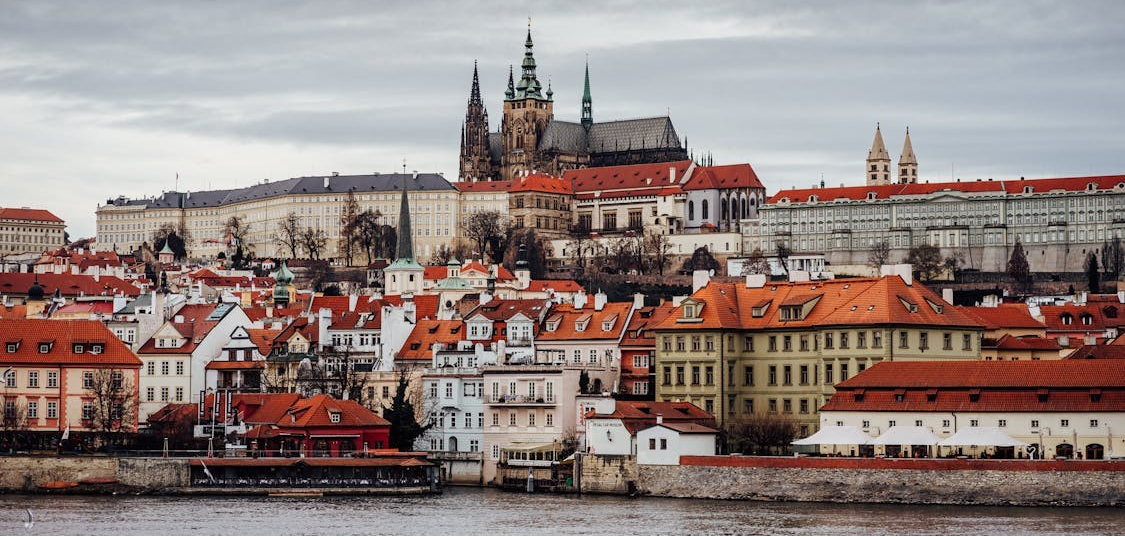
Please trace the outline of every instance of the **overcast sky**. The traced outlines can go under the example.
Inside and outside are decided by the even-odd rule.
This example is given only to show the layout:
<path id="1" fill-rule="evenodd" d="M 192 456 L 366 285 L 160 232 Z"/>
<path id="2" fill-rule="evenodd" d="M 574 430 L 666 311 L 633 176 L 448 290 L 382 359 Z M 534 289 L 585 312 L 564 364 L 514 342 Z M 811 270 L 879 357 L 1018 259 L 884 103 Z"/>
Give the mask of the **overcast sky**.
<path id="1" fill-rule="evenodd" d="M 254 2 L 2 2 L 0 21 L 0 206 L 43 206 L 66 220 L 73 238 L 93 235 L 96 204 L 116 195 L 143 197 L 174 189 L 177 172 L 180 190 L 220 189 L 304 175 L 390 172 L 401 169 L 440 172 L 456 180 L 459 139 L 474 59 L 479 60 L 482 90 L 494 129 L 499 122 L 509 63 L 519 65 L 529 14 L 541 81 L 554 83 L 556 118 L 575 121 L 579 117 L 583 59 L 589 53 L 595 121 L 668 114 L 697 155 L 710 150 L 716 163 L 750 162 L 770 192 L 817 182 L 859 184 L 876 122 L 881 122 L 888 149 L 897 160 L 908 124 L 923 180 L 1125 174 L 1125 39 L 1123 2 L 799 2 L 611 2 L 583 5 L 566 2 Z"/>

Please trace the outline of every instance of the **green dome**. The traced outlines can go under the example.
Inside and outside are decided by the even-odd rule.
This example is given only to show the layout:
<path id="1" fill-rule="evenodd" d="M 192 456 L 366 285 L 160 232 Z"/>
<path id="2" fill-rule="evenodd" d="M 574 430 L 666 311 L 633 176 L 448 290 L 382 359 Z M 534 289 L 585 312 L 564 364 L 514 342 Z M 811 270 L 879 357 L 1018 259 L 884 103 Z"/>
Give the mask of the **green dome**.
<path id="1" fill-rule="evenodd" d="M 294 281 L 294 275 L 287 267 L 285 262 L 283 261 L 275 276 L 275 281 L 277 286 L 288 286 Z"/>

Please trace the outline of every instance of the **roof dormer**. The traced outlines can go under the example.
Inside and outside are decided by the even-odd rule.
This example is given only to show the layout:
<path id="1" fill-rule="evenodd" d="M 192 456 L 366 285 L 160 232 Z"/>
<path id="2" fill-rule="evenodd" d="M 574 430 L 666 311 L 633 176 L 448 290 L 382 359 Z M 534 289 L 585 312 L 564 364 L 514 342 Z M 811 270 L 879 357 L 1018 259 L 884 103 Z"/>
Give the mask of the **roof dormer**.
<path id="1" fill-rule="evenodd" d="M 618 316 L 616 315 L 612 315 L 602 321 L 602 331 L 606 332 L 611 331 L 616 323 Z"/>
<path id="2" fill-rule="evenodd" d="M 918 304 L 912 302 L 901 296 L 897 296 L 899 300 L 907 310 L 908 312 L 913 313 L 918 313 Z"/>
<path id="3" fill-rule="evenodd" d="M 576 319 L 575 324 L 575 331 L 580 332 L 584 332 L 586 329 L 592 316 L 590 314 L 586 314 Z"/>
<path id="4" fill-rule="evenodd" d="M 701 313 L 705 303 L 692 297 L 688 297 L 681 302 L 682 316 L 676 321 L 680 323 L 687 323 L 702 322 Z"/>

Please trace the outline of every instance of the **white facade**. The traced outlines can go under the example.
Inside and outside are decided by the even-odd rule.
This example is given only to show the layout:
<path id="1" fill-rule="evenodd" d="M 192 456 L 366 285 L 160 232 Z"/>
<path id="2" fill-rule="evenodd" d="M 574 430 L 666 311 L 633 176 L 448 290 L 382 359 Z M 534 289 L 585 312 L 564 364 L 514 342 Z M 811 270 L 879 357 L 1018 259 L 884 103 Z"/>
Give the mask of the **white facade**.
<path id="1" fill-rule="evenodd" d="M 1060 445 L 1071 445 L 1076 457 L 1079 453 L 1085 458 L 1089 447 L 1100 446 L 1104 457 L 1125 455 L 1125 412 L 883 412 L 827 411 L 821 410 L 821 425 L 857 426 L 875 438 L 894 425 L 927 427 L 938 437 L 947 438 L 963 427 L 995 427 L 1005 434 L 1030 445 L 1044 446 L 1045 453 L 1036 448 L 1036 459 L 1041 452 L 1046 459 L 1060 456 Z M 1017 448 L 1017 454 L 1028 452 L 1022 448 Z M 827 453 L 832 446 L 821 446 Z M 836 450 L 847 453 L 840 445 Z M 974 454 L 965 448 L 965 455 Z"/>
<path id="2" fill-rule="evenodd" d="M 716 436 L 715 432 L 705 433 L 682 433 L 662 424 L 658 424 L 637 432 L 637 447 L 636 452 L 638 464 L 657 465 L 679 465 L 681 456 L 688 455 L 714 455 L 716 446 Z"/>
<path id="3" fill-rule="evenodd" d="M 597 418 L 585 420 L 585 444 L 587 453 L 599 455 L 636 455 L 636 450 L 632 435 L 619 418 Z"/>

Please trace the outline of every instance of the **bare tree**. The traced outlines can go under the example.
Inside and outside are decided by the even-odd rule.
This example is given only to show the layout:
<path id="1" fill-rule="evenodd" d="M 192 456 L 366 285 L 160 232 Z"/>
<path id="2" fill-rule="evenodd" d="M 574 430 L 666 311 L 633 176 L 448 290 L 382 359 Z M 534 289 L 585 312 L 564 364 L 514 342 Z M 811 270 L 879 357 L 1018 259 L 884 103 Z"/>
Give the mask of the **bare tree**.
<path id="1" fill-rule="evenodd" d="M 0 397 L 0 404 L 3 408 L 3 413 L 0 417 L 0 429 L 7 431 L 19 431 L 27 428 L 27 409 L 26 402 L 18 399 L 15 395 L 4 395 Z"/>
<path id="2" fill-rule="evenodd" d="M 382 214 L 378 211 L 373 211 L 369 209 L 357 215 L 357 229 L 355 238 L 356 244 L 364 249 L 369 265 L 375 258 L 390 258 L 395 255 L 397 236 L 395 229 L 382 223 Z"/>
<path id="3" fill-rule="evenodd" d="M 360 213 L 359 209 L 359 205 L 353 191 L 349 190 L 346 196 L 342 212 L 340 218 L 340 228 L 339 247 L 346 266 L 351 266 L 355 252 L 356 240 L 358 234 L 357 217 Z"/>
<path id="4" fill-rule="evenodd" d="M 659 275 L 663 276 L 665 269 L 671 264 L 671 258 L 672 246 L 668 236 L 661 233 L 659 231 L 651 230 L 644 236 L 644 248 L 649 260 L 649 266 L 657 271 Z"/>
<path id="5" fill-rule="evenodd" d="M 300 220 L 294 212 L 290 212 L 278 225 L 278 231 L 273 234 L 273 240 L 288 249 L 290 254 L 290 258 L 296 258 L 298 247 L 300 246 L 302 231 L 300 225 Z"/>
<path id="6" fill-rule="evenodd" d="M 250 232 L 250 225 L 243 216 L 235 215 L 228 218 L 224 223 L 224 232 L 228 237 L 228 244 L 236 247 L 240 246 L 247 250 L 251 248 L 248 239 Z"/>
<path id="7" fill-rule="evenodd" d="M 786 242 L 782 240 L 777 240 L 775 244 L 778 260 L 784 273 L 789 274 L 789 258 L 792 254 L 792 250 Z"/>
<path id="8" fill-rule="evenodd" d="M 137 389 L 129 371 L 113 368 L 102 368 L 91 372 L 91 381 L 86 391 L 91 397 L 91 406 L 89 414 L 83 409 L 83 418 L 89 415 L 90 428 L 101 433 L 111 433 L 135 430 L 137 419 Z"/>
<path id="9" fill-rule="evenodd" d="M 430 264 L 442 266 L 447 265 L 451 259 L 466 260 L 469 253 L 468 248 L 463 244 L 457 243 L 451 247 L 447 245 L 440 245 L 433 253 L 430 260 Z"/>
<path id="10" fill-rule="evenodd" d="M 166 243 L 174 255 L 175 259 L 181 260 L 186 259 L 189 242 L 187 238 L 188 231 L 181 226 L 177 226 L 171 223 L 164 223 L 153 233 L 153 246 L 154 252 L 160 252 Z"/>
<path id="11" fill-rule="evenodd" d="M 327 238 L 325 232 L 320 229 L 315 229 L 312 227 L 307 227 L 300 232 L 299 240 L 301 246 L 308 254 L 309 258 L 315 261 L 320 259 L 320 257 L 327 245 Z"/>
<path id="12" fill-rule="evenodd" d="M 497 211 L 483 211 L 472 214 L 465 219 L 463 227 L 464 236 L 471 241 L 476 252 L 483 256 L 487 253 L 491 261 L 495 262 L 501 258 L 506 248 L 505 238 L 511 232 L 511 226 L 507 219 Z"/>
<path id="13" fill-rule="evenodd" d="M 924 281 L 930 281 L 937 277 L 941 271 L 943 266 L 943 261 L 939 249 L 935 246 L 927 244 L 921 244 L 911 248 L 908 252 L 906 262 L 912 265 L 912 270 L 919 280 Z"/>
<path id="14" fill-rule="evenodd" d="M 1102 257 L 1102 262 L 1104 271 L 1111 279 L 1116 280 L 1122 275 L 1122 271 L 1125 270 L 1125 251 L 1123 248 L 1121 238 L 1115 236 L 1103 244 Z"/>
<path id="15" fill-rule="evenodd" d="M 771 275 L 772 271 L 768 261 L 760 249 L 755 249 L 751 254 L 743 268 L 743 275 L 752 274 L 764 274 L 768 276 Z"/>
<path id="16" fill-rule="evenodd" d="M 736 449 L 744 453 L 748 452 L 760 455 L 772 455 L 784 452 L 795 438 L 797 433 L 797 425 L 791 415 L 774 412 L 742 415 L 731 426 L 729 439 L 732 450 Z"/>
<path id="17" fill-rule="evenodd" d="M 890 256 L 890 244 L 886 241 L 882 241 L 877 243 L 872 244 L 868 252 L 868 264 L 877 270 L 882 266 L 888 263 Z"/>

